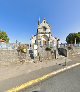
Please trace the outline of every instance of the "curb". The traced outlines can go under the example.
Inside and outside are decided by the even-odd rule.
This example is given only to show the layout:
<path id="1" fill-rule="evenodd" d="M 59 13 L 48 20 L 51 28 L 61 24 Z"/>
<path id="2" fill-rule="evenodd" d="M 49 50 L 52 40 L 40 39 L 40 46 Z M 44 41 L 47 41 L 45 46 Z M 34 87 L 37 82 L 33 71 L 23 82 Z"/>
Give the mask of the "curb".
<path id="1" fill-rule="evenodd" d="M 70 69 L 72 68 L 80 65 L 80 63 L 78 63 L 68 66 L 64 67 L 66 68 L 62 68 L 53 72 L 50 73 L 41 77 L 30 81 L 19 86 L 15 88 L 13 88 L 5 92 L 18 92 L 24 89 L 26 89 L 31 86 L 40 82 L 47 79 L 60 73 Z"/>

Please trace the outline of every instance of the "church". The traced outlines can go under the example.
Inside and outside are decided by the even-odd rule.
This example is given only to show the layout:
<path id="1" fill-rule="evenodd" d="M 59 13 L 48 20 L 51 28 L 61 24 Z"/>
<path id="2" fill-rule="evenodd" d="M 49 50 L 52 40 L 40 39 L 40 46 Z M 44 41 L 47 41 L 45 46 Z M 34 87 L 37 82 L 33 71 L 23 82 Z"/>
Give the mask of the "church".
<path id="1" fill-rule="evenodd" d="M 47 22 L 45 18 L 42 22 L 41 24 L 39 20 L 38 22 L 38 26 L 36 35 L 33 36 L 31 40 L 32 42 L 32 44 L 31 44 L 33 48 L 35 44 L 36 46 L 37 44 L 38 48 L 39 46 L 42 47 L 52 47 L 56 46 L 57 42 L 57 38 L 56 38 L 52 36 L 51 27 Z"/>

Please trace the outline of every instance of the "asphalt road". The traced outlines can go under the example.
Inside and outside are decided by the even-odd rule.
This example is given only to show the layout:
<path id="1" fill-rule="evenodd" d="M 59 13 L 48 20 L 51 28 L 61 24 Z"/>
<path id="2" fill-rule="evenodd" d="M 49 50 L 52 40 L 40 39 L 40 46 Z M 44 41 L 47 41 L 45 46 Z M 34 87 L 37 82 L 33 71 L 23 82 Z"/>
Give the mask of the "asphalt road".
<path id="1" fill-rule="evenodd" d="M 22 84 L 24 84 L 24 83 L 29 81 L 40 77 L 44 75 L 52 72 L 61 68 L 66 67 L 62 65 L 64 65 L 64 63 L 60 65 L 57 65 L 44 68 L 42 68 L 33 72 L 31 72 L 27 74 L 26 73 L 15 77 L 14 78 L 10 78 L 6 80 L 0 81 L 0 92 L 5 92 L 5 91 L 13 88 Z M 73 61 L 72 63 L 72 61 L 68 63 L 67 64 L 67 65 L 71 65 L 78 62 Z"/>
<path id="2" fill-rule="evenodd" d="M 77 67 L 76 67 L 66 71 L 66 72 L 61 73 L 43 82 L 38 84 L 39 85 L 36 85 L 24 91 L 21 92 L 80 92 L 80 66 L 79 66 Z"/>
<path id="3" fill-rule="evenodd" d="M 46 74 L 54 71 L 63 67 L 65 66 L 59 65 L 54 65 L 56 66 L 52 66 L 45 68 L 44 68 L 31 72 L 27 74 L 26 73 L 15 77 L 14 78 L 10 78 L 6 80 L 0 81 L 0 92 L 5 92 L 7 90 L 11 89 L 24 83 L 37 78 L 42 76 Z"/>
<path id="4" fill-rule="evenodd" d="M 6 80 L 0 81 L 0 92 L 5 92 L 5 91 L 13 88 L 22 84 L 24 84 L 24 83 L 37 78 L 41 77 L 46 74 L 50 73 L 63 67 L 66 67 L 62 65 L 64 65 L 64 63 L 60 65 L 57 65 L 44 68 L 42 68 L 38 70 L 31 72 L 28 74 L 25 73 L 25 74 L 20 75 L 13 78 L 10 78 Z M 70 62 L 66 65 L 70 65 L 74 63 L 76 62 Z"/>

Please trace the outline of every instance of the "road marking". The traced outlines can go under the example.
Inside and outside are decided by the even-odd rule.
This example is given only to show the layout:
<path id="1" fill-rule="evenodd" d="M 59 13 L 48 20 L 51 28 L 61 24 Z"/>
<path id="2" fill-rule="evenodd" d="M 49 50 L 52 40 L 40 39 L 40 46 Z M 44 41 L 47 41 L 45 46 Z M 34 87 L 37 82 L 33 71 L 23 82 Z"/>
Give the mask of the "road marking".
<path id="1" fill-rule="evenodd" d="M 80 65 L 80 63 L 78 63 L 68 66 L 65 67 L 50 73 L 41 77 L 30 81 L 19 86 L 15 88 L 13 88 L 7 91 L 8 92 L 18 92 L 24 89 L 26 89 L 31 86 L 40 82 L 47 79 L 60 73 L 72 68 Z"/>

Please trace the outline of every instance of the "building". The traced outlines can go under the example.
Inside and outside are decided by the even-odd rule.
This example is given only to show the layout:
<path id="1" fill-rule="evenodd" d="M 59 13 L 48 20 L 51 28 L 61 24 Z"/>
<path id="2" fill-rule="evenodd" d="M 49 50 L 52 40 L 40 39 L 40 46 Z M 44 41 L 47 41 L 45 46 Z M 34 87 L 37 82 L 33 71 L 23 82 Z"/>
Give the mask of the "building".
<path id="1" fill-rule="evenodd" d="M 36 45 L 39 47 L 39 46 L 44 47 L 51 47 L 56 46 L 57 42 L 57 38 L 53 37 L 52 34 L 50 25 L 49 25 L 46 20 L 45 18 L 42 22 L 41 24 L 39 20 L 38 23 L 38 27 L 36 35 L 33 36 L 31 40 L 32 42 L 32 46 L 33 48 L 35 44 Z"/>

